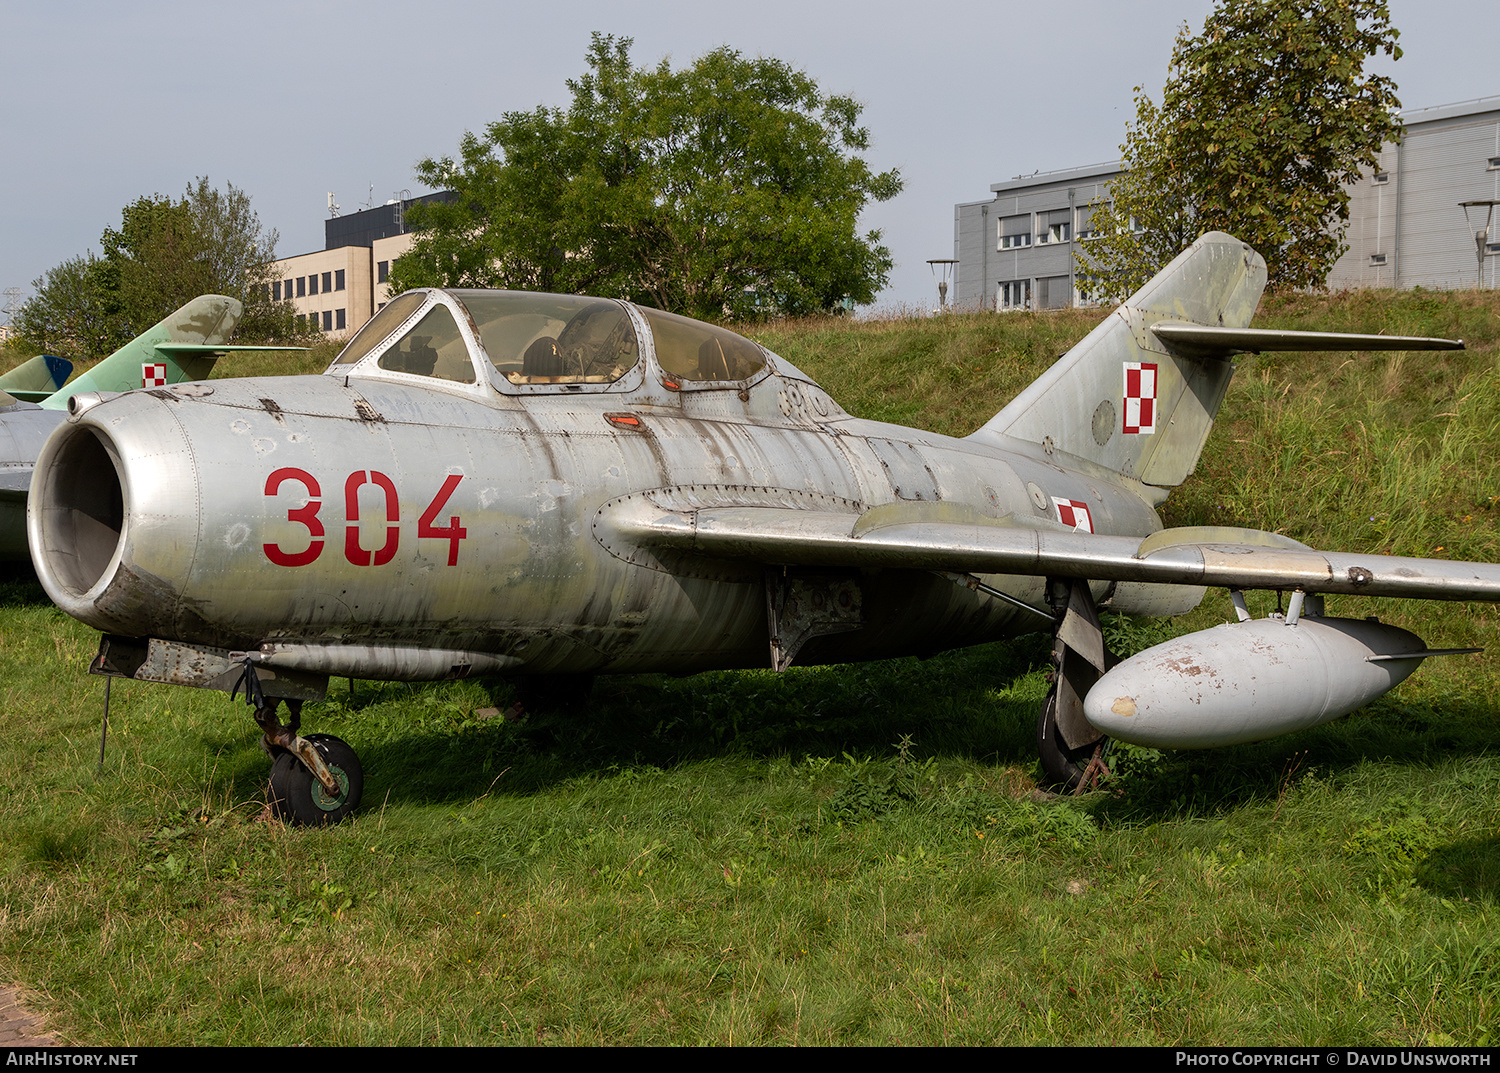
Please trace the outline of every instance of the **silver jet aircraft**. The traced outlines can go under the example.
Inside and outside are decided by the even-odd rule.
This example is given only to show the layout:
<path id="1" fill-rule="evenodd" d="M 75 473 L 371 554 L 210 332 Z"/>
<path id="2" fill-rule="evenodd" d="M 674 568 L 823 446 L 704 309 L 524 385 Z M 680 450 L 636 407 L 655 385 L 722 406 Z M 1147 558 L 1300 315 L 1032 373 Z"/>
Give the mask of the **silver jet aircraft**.
<path id="1" fill-rule="evenodd" d="M 396 680 L 662 672 L 860 660 L 942 650 L 1045 629 L 1053 636 L 1059 674 L 1039 718 L 1039 745 L 1047 778 L 1067 785 L 1095 767 L 1106 736 L 1173 749 L 1250 741 L 1311 726 L 1352 710 L 1393 687 L 1435 651 L 1396 627 L 1323 615 L 1323 593 L 1500 601 L 1500 566 L 1316 551 L 1280 535 L 1235 528 L 1164 529 L 1155 509 L 1193 471 L 1233 372 L 1231 354 L 1282 349 L 1459 348 L 1461 342 L 1248 329 L 1267 276 L 1263 258 L 1231 236 L 1212 232 L 1195 243 L 977 432 L 962 440 L 853 418 L 796 367 L 730 331 L 621 301 L 520 292 L 420 290 L 399 295 L 365 325 L 322 376 L 189 383 L 121 395 L 81 394 L 37 461 L 27 525 L 35 565 L 48 594 L 66 611 L 104 633 L 94 673 L 247 692 L 273 758 L 272 802 L 295 823 L 336 822 L 357 805 L 363 780 L 355 753 L 335 737 L 299 734 L 301 702 L 322 697 L 329 675 Z M 1117 664 L 1103 645 L 1097 610 L 1173 616 L 1197 606 L 1208 586 L 1229 588 L 1241 621 L 1186 636 Z M 1239 592 L 1250 588 L 1292 592 L 1285 614 L 1251 621 Z"/>

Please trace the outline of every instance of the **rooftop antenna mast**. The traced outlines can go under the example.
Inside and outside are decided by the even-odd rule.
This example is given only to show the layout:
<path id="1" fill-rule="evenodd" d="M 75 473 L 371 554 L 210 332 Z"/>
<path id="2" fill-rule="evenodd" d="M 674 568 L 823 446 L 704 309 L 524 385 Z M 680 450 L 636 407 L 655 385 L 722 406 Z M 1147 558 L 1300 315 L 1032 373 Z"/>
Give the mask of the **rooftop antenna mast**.
<path id="1" fill-rule="evenodd" d="M 960 263 L 955 259 L 929 259 L 927 262 L 938 281 L 939 306 L 936 312 L 945 312 L 947 308 L 947 295 L 950 276 L 953 270 L 952 266 Z M 941 274 L 939 277 L 939 266 L 941 266 Z"/>
<path id="2" fill-rule="evenodd" d="M 1483 268 L 1488 246 L 1495 206 L 1500 203 L 1500 199 L 1478 199 L 1458 203 L 1464 210 L 1468 225 L 1473 231 L 1476 248 L 1477 270 L 1476 289 L 1483 289 Z M 1475 227 L 1478 211 L 1484 208 L 1484 224 L 1482 228 Z"/>
<path id="3" fill-rule="evenodd" d="M 334 192 L 327 192 L 327 205 L 330 217 L 335 219 L 339 216 L 341 207 L 336 203 Z"/>

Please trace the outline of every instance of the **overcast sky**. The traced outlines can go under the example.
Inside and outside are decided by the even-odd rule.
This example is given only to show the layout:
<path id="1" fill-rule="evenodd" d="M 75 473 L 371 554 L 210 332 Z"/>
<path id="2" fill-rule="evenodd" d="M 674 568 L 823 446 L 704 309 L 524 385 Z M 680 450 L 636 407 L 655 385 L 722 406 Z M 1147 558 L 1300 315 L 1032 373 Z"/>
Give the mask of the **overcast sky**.
<path id="1" fill-rule="evenodd" d="M 146 193 L 180 194 L 197 175 L 247 190 L 264 225 L 278 229 L 282 257 L 321 248 L 328 190 L 348 213 L 401 192 L 425 193 L 412 176 L 418 158 L 454 152 L 465 130 L 477 131 L 506 111 L 568 103 L 565 80 L 582 72 L 591 30 L 633 37 L 635 62 L 684 64 L 721 44 L 802 67 L 827 92 L 849 93 L 864 104 L 872 167 L 900 169 L 906 189 L 894 200 L 867 208 L 862 227 L 880 229 L 898 264 L 879 305 L 932 305 L 936 291 L 926 259 L 952 256 L 954 204 L 987 198 L 990 184 L 1016 175 L 1116 159 L 1138 84 L 1159 97 L 1176 28 L 1185 21 L 1196 31 L 1213 5 L 1205 0 L 1162 0 L 1140 4 L 1083 0 L 1063 7 L 999 0 L 932 5 L 881 0 L 736 0 L 576 0 L 564 3 L 321 3 L 314 0 L 217 5 L 141 0 L 131 4 L 56 1 L 7 5 L 2 26 L 4 199 L 0 199 L 0 288 L 24 288 L 65 258 L 93 249 L 125 204 Z M 1378 67 L 1396 78 L 1404 107 L 1422 107 L 1500 94 L 1492 53 L 1496 33 L 1494 0 L 1390 0 L 1405 57 Z"/>

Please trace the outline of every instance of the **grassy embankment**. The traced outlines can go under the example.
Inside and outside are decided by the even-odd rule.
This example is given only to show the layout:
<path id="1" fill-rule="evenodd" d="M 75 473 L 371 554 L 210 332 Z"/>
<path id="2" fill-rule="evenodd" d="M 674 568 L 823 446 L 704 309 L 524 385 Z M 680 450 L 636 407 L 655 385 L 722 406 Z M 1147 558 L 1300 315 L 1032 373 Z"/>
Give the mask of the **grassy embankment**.
<path id="1" fill-rule="evenodd" d="M 1033 799 L 1032 725 L 1045 685 L 1040 641 L 872 665 L 601 681 L 587 718 L 506 725 L 475 712 L 510 698 L 505 685 L 357 686 L 308 711 L 309 727 L 346 737 L 367 763 L 366 805 L 353 822 L 326 832 L 293 831 L 255 820 L 267 768 L 248 714 L 216 694 L 127 683 L 115 689 L 109 756 L 95 778 L 102 683 L 82 673 L 97 637 L 64 617 L 22 576 L 0 586 L 0 956 L 0 976 L 28 983 L 61 1037 L 91 1044 L 286 1043 L 1480 1043 L 1500 1031 L 1500 675 L 1493 654 L 1431 662 L 1389 697 L 1347 719 L 1288 739 L 1205 754 L 1134 757 L 1116 792 L 1050 803 Z M 1475 349 L 1454 355 L 1295 355 L 1244 362 L 1200 471 L 1167 505 L 1167 524 L 1225 522 L 1282 530 L 1314 545 L 1500 561 L 1494 446 L 1500 442 L 1500 302 L 1487 295 L 1372 294 L 1269 302 L 1259 325 L 1466 337 Z M 961 435 L 973 429 L 1098 320 L 1091 313 L 771 326 L 755 334 L 822 382 L 855 413 Z M 1497 643 L 1494 608 L 1345 601 L 1333 613 L 1382 614 L 1442 646 Z M 1131 647 L 1227 617 L 1224 594 L 1211 592 L 1204 608 L 1176 624 L 1116 624 L 1115 643 Z M 265 358 L 235 358 L 218 375 L 272 371 Z"/>

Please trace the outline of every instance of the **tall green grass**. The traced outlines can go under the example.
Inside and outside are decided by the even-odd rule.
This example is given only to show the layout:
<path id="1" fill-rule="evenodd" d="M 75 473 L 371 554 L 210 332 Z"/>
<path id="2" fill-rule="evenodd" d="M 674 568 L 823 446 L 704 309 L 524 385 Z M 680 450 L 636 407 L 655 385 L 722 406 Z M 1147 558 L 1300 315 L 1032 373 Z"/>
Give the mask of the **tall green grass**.
<path id="1" fill-rule="evenodd" d="M 352 822 L 328 831 L 290 831 L 260 816 L 267 765 L 246 710 L 218 694 L 117 682 L 103 773 L 96 773 L 102 683 L 82 673 L 97 637 L 52 608 L 27 573 L 0 585 L 0 973 L 36 990 L 58 1035 L 87 1044 L 893 1043 L 1268 1044 L 1483 1044 L 1500 1028 L 1500 696 L 1491 655 L 1434 661 L 1369 709 L 1301 735 L 1207 754 L 1121 753 L 1112 790 L 1063 801 L 1036 794 L 1033 733 L 1047 653 L 1040 639 L 862 666 L 602 680 L 586 713 L 504 721 L 513 694 L 503 682 L 416 686 L 339 683 L 306 725 L 347 738 L 366 762 L 366 802 Z M 1313 545 L 1495 560 L 1496 301 L 1486 296 L 1365 294 L 1269 302 L 1258 324 L 1462 336 L 1478 345 L 1457 355 L 1288 355 L 1244 362 L 1199 473 L 1168 501 L 1168 524 L 1220 521 L 1285 531 Z M 754 334 L 818 379 L 853 412 L 965 435 L 1092 326 L 1094 313 L 768 324 Z M 1334 612 L 1383 615 L 1443 646 L 1496 643 L 1493 607 L 1346 600 Z M 1111 643 L 1128 650 L 1227 618 L 1228 601 L 1214 592 L 1198 612 L 1172 623 L 1109 622 Z"/>

